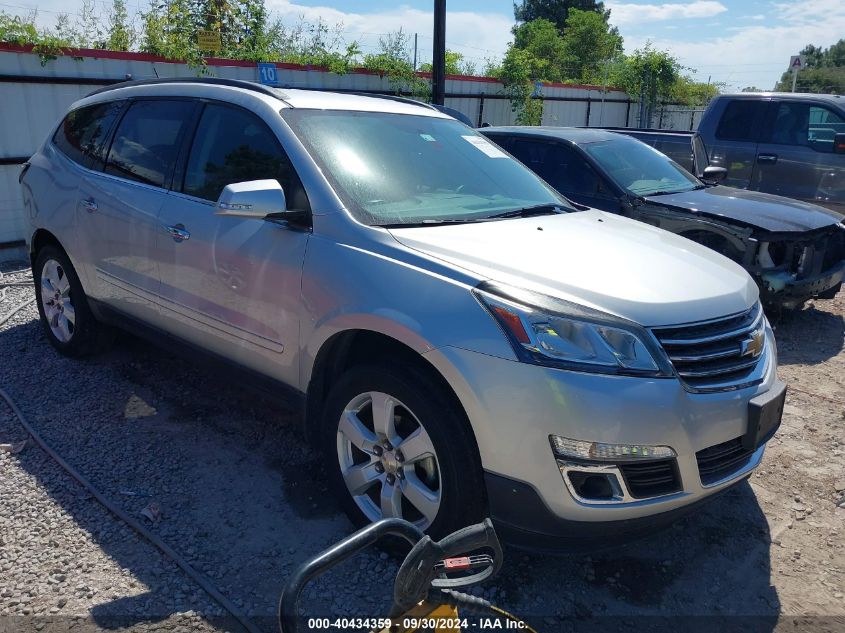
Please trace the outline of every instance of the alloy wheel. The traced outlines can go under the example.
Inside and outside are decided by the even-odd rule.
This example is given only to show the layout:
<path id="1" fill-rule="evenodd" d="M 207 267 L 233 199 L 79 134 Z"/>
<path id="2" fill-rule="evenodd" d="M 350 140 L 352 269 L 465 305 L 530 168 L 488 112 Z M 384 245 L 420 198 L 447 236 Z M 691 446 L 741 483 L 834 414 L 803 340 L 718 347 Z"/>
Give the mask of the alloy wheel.
<path id="1" fill-rule="evenodd" d="M 76 320 L 76 315 L 70 294 L 70 282 L 61 263 L 53 259 L 48 259 L 43 266 L 41 276 L 41 302 L 46 320 L 53 334 L 57 340 L 63 343 L 68 343 L 74 335 Z"/>
<path id="2" fill-rule="evenodd" d="M 360 394 L 351 400 L 344 409 L 338 424 L 337 437 L 337 455 L 342 476 L 348 490 L 356 504 L 369 520 L 376 521 L 382 518 L 394 517 L 406 519 L 425 529 L 433 523 L 441 505 L 441 478 L 439 462 L 430 436 L 415 414 L 397 398 L 385 393 L 372 391 Z"/>

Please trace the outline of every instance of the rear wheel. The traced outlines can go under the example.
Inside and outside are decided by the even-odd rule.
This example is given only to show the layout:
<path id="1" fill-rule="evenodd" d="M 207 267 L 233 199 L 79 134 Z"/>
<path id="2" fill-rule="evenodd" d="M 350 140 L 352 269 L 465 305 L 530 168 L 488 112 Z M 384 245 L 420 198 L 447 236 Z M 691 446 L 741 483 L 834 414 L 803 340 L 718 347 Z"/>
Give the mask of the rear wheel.
<path id="1" fill-rule="evenodd" d="M 97 322 L 90 310 L 87 299 L 75 270 L 66 254 L 56 246 L 47 245 L 38 252 L 33 268 L 37 304 L 43 328 L 50 343 L 62 354 L 74 357 L 87 355 L 101 350 L 110 339 L 109 330 Z"/>
<path id="2" fill-rule="evenodd" d="M 440 385 L 430 379 L 426 373 L 403 367 L 356 367 L 344 374 L 331 391 L 325 411 L 323 441 L 332 486 L 352 520 L 360 525 L 390 517 L 404 518 L 435 536 L 444 535 L 481 519 L 484 513 L 484 494 L 483 479 L 473 438 L 462 415 Z"/>

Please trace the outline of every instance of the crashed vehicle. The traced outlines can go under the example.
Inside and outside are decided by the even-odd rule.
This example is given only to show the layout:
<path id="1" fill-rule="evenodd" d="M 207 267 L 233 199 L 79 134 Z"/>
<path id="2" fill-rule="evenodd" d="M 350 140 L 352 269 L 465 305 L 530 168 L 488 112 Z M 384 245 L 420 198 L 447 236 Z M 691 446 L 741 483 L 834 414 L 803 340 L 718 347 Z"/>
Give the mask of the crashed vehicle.
<path id="1" fill-rule="evenodd" d="M 779 196 L 718 185 L 725 175 L 724 168 L 708 166 L 696 177 L 656 149 L 631 137 L 608 131 L 582 128 L 490 127 L 479 130 L 524 163 L 569 199 L 581 205 L 621 214 L 667 230 L 708 246 L 740 264 L 751 274 L 759 286 L 764 304 L 794 309 L 813 297 L 831 298 L 840 290 L 845 272 L 845 225 L 842 214 L 813 204 Z"/>

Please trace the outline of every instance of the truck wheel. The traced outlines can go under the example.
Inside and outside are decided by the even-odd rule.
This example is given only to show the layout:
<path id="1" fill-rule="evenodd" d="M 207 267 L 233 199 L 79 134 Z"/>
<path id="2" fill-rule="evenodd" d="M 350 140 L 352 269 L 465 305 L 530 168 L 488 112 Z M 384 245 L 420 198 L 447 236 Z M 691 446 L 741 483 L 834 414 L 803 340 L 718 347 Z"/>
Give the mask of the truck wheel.
<path id="1" fill-rule="evenodd" d="M 460 411 L 439 385 L 424 372 L 393 365 L 385 367 L 362 366 L 349 369 L 332 388 L 325 409 L 322 440 L 331 485 L 354 524 L 362 525 L 389 517 L 403 518 L 416 524 L 434 537 L 440 537 L 482 519 L 485 513 L 484 485 L 475 442 Z"/>
<path id="2" fill-rule="evenodd" d="M 98 323 L 91 312 L 83 289 L 75 270 L 66 254 L 61 249 L 49 244 L 39 251 L 34 262 L 33 273 L 37 305 L 42 325 L 49 341 L 63 356 L 78 357 L 88 355 L 103 349 L 110 340 L 110 330 Z"/>

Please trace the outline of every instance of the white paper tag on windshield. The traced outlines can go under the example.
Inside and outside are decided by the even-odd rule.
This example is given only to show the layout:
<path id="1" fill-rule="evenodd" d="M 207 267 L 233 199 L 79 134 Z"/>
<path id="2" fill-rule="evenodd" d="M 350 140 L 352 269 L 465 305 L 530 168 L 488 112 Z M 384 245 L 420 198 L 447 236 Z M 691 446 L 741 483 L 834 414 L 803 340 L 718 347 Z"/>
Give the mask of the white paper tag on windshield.
<path id="1" fill-rule="evenodd" d="M 507 158 L 507 155 L 491 142 L 480 136 L 465 135 L 461 137 L 490 157 L 493 158 Z"/>

